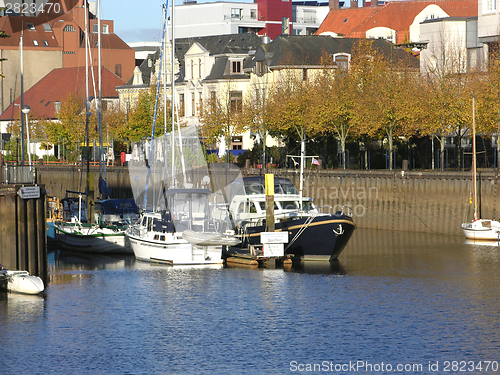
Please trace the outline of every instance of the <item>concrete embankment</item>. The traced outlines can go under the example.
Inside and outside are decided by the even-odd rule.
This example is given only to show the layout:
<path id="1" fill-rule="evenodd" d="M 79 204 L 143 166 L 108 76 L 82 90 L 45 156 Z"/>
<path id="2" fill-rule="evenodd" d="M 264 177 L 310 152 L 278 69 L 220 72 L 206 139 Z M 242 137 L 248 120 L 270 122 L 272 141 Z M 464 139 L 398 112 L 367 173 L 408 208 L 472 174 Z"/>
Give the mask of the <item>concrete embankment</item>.
<path id="1" fill-rule="evenodd" d="M 472 185 L 470 172 L 452 172 L 408 171 L 403 174 L 401 171 L 362 171 L 318 170 L 314 169 L 305 171 L 304 184 L 304 196 L 312 197 L 316 205 L 326 212 L 334 212 L 340 210 L 343 205 L 352 207 L 355 223 L 362 228 L 437 233 L 453 235 L 462 235 L 460 225 L 463 221 L 472 219 L 472 205 L 469 203 Z M 49 195 L 63 198 L 66 190 L 85 191 L 86 175 L 76 166 L 59 167 L 37 166 L 38 182 L 45 185 Z M 496 219 L 500 212 L 498 205 L 498 173 L 491 171 L 481 171 L 479 175 L 481 198 L 482 217 Z M 127 198 L 132 196 L 127 168 L 112 167 L 107 170 L 108 183 L 117 198 Z M 267 173 L 273 173 L 278 176 L 290 178 L 295 185 L 299 188 L 300 179 L 299 170 L 281 169 L 269 169 Z M 249 176 L 263 174 L 264 170 L 246 169 L 242 173 Z M 97 176 L 93 179 L 97 193 L 98 170 L 90 169 Z"/>

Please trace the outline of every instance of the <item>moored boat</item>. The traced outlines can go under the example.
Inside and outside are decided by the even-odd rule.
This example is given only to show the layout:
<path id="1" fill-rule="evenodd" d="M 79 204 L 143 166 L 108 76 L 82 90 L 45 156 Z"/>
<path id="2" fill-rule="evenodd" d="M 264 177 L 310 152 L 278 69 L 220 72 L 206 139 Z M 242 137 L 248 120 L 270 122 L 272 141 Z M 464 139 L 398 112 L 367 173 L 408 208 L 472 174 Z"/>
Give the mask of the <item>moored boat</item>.
<path id="1" fill-rule="evenodd" d="M 284 255 L 298 261 L 317 260 L 336 260 L 346 246 L 356 227 L 353 221 L 351 212 L 346 206 L 334 214 L 320 213 L 313 203 L 311 198 L 301 196 L 289 179 L 283 178 L 274 178 L 274 203 L 275 231 L 288 233 L 289 242 L 284 244 Z M 225 252 L 225 257 L 238 253 L 251 246 L 261 245 L 261 233 L 266 232 L 266 212 L 265 207 L 266 201 L 264 176 L 258 177 L 246 177 L 233 182 L 231 188 L 231 197 L 230 209 L 236 223 L 237 234 L 243 242 L 238 246 L 229 247 Z"/>
<path id="2" fill-rule="evenodd" d="M 37 276 L 31 275 L 26 271 L 17 271 L 7 270 L 3 270 L 0 263 L 0 289 L 2 289 L 12 293 L 28 294 L 33 295 L 43 292 L 44 288 L 44 284 L 41 278 Z"/>

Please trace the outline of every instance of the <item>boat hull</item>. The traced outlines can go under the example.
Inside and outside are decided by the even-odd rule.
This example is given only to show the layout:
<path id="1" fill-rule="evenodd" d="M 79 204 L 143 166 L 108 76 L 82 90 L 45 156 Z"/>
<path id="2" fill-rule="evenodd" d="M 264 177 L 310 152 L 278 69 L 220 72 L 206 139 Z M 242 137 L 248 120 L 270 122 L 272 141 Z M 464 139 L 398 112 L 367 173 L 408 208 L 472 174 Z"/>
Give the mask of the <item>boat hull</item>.
<path id="1" fill-rule="evenodd" d="M 76 226 L 60 225 L 56 224 L 57 238 L 60 245 L 63 249 L 91 253 L 111 253 L 115 254 L 132 253 L 132 250 L 126 241 L 125 232 L 123 229 L 118 230 L 114 229 L 93 227 L 89 227 L 79 230 Z"/>
<path id="2" fill-rule="evenodd" d="M 134 234 L 128 231 L 127 236 L 136 259 L 147 262 L 162 263 L 172 265 L 200 265 L 223 264 L 222 253 L 222 246 L 196 246 L 183 239 L 182 236 L 175 233 L 162 233 L 158 234 L 158 238 L 163 238 L 163 240 L 155 239 L 155 233 L 146 233 L 142 236 L 138 233 Z"/>
<path id="3" fill-rule="evenodd" d="M 31 275 L 26 271 L 0 271 L 0 289 L 6 290 L 9 292 L 14 293 L 34 295 L 41 293 L 44 289 L 44 284 L 41 278 Z"/>
<path id="4" fill-rule="evenodd" d="M 346 246 L 355 229 L 355 225 L 350 217 L 344 216 L 321 215 L 317 216 L 312 219 L 306 217 L 275 223 L 275 231 L 287 231 L 289 234 L 289 243 L 284 245 L 285 249 L 285 256 L 289 256 L 295 260 L 307 261 L 310 260 L 336 260 Z M 248 233 L 243 236 L 243 242 L 244 246 L 260 244 L 260 233 L 266 231 L 265 225 L 246 228 Z"/>
<path id="5" fill-rule="evenodd" d="M 481 219 L 474 221 L 470 223 L 466 223 L 462 224 L 462 228 L 466 239 L 474 240 L 487 241 L 500 241 L 500 223 L 496 221 Z"/>

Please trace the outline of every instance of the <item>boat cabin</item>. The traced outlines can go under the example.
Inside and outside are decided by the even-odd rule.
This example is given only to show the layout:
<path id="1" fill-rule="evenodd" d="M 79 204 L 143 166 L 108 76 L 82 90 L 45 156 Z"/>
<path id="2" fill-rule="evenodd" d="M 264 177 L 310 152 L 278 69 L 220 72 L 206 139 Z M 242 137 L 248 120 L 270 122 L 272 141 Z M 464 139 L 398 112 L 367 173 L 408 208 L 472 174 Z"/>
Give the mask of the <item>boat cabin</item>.
<path id="1" fill-rule="evenodd" d="M 262 175 L 257 177 L 247 177 L 235 180 L 231 183 L 230 190 L 230 210 L 237 220 L 243 220 L 260 219 L 265 218 L 266 212 L 265 179 Z M 298 190 L 289 179 L 276 177 L 274 179 L 274 215 L 276 220 L 286 220 L 292 217 L 305 214 L 309 215 L 318 213 L 310 197 L 300 197 Z M 302 202 L 302 209 L 301 207 L 300 202 Z"/>

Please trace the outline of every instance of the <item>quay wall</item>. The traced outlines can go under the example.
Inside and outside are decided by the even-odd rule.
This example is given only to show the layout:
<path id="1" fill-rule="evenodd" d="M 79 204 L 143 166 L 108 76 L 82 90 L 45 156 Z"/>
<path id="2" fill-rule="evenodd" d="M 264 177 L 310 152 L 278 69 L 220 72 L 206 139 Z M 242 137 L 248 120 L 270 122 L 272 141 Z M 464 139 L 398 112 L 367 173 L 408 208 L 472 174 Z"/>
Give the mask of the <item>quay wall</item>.
<path id="1" fill-rule="evenodd" d="M 456 235 L 462 235 L 460 226 L 462 222 L 472 220 L 473 209 L 470 201 L 472 181 L 470 172 L 404 171 L 388 171 L 332 170 L 310 169 L 305 171 L 304 180 L 304 196 L 312 197 L 316 205 L 326 212 L 334 212 L 340 210 L 342 206 L 351 206 L 356 225 L 362 228 Z M 48 196 L 64 197 L 66 190 L 85 191 L 86 176 L 78 166 L 60 166 L 56 167 L 39 165 L 37 169 L 37 182 L 46 186 Z M 481 209 L 482 217 L 494 219 L 500 214 L 498 191 L 500 186 L 498 172 L 490 171 L 480 171 L 478 177 L 481 195 Z M 113 189 L 113 198 L 128 198 L 132 197 L 127 167 L 110 167 L 107 171 L 108 186 Z M 298 189 L 300 182 L 299 170 L 287 169 L 242 169 L 243 175 L 250 176 L 273 173 L 277 176 L 290 178 Z M 98 169 L 92 168 L 90 173 L 94 173 L 95 194 L 97 194 Z"/>

